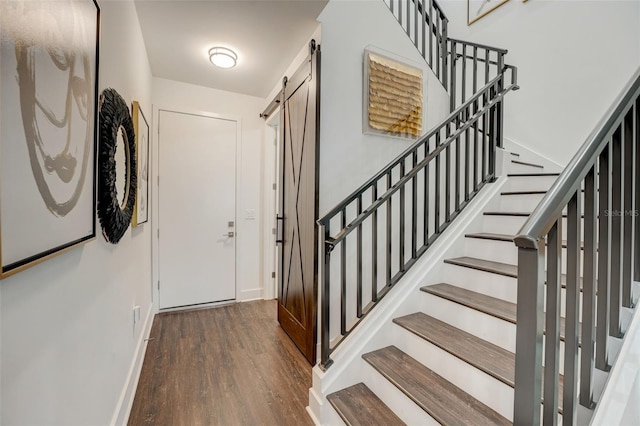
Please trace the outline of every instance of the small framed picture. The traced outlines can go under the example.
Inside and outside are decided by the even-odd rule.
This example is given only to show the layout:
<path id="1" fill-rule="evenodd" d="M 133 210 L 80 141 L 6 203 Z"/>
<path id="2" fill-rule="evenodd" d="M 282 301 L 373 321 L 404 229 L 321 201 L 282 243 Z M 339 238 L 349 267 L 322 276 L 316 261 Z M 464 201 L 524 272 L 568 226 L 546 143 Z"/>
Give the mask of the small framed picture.
<path id="1" fill-rule="evenodd" d="M 132 105 L 132 117 L 136 138 L 137 166 L 137 191 L 135 207 L 133 213 L 132 226 L 135 227 L 148 221 L 149 216 L 148 212 L 149 204 L 149 158 L 150 154 L 149 145 L 149 139 L 150 131 L 148 122 L 140 107 L 139 102 L 134 101 Z"/>

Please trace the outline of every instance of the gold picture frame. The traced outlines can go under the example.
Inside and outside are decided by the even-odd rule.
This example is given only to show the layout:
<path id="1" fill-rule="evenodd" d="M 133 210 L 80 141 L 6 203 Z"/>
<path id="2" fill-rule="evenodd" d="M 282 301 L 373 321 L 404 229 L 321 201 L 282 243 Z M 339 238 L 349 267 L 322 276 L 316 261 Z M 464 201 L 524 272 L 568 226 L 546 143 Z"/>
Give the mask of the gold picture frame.
<path id="1" fill-rule="evenodd" d="M 467 0 L 467 24 L 470 25 L 485 16 L 492 12 L 509 1 L 510 0 Z"/>

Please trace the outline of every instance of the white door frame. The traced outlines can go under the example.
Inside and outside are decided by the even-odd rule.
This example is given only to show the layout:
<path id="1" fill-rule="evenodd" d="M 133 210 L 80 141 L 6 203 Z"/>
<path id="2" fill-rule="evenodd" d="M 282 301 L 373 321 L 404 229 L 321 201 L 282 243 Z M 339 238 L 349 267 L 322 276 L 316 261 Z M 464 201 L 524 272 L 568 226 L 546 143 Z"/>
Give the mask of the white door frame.
<path id="1" fill-rule="evenodd" d="M 276 299 L 278 295 L 277 290 L 278 283 L 277 250 L 275 242 L 277 235 L 274 235 L 272 230 L 277 228 L 276 218 L 279 194 L 279 183 L 278 170 L 280 143 L 279 128 L 280 124 L 279 121 L 280 113 L 278 108 L 277 112 L 269 116 L 265 122 L 265 139 L 264 162 L 263 191 L 264 196 L 263 200 L 264 212 L 263 218 L 264 228 L 264 244 L 263 248 L 264 258 L 264 268 L 263 273 L 264 281 L 264 300 Z"/>
<path id="2" fill-rule="evenodd" d="M 238 220 L 238 203 L 240 192 L 240 179 L 242 143 L 242 124 L 240 116 L 215 113 L 174 106 L 153 105 L 153 133 L 154 137 L 152 143 L 152 197 L 151 223 L 152 229 L 152 274 L 153 302 L 155 313 L 159 313 L 159 243 L 158 239 L 159 225 L 159 144 L 160 137 L 159 113 L 163 111 L 209 117 L 210 118 L 223 119 L 237 122 L 236 146 L 235 193 L 236 215 L 234 219 L 236 236 L 235 249 L 235 272 L 236 276 L 235 295 L 235 301 L 239 300 L 239 286 L 237 280 L 238 272 L 237 261 L 240 242 L 236 235 L 244 232 L 243 226 Z M 230 303 L 226 301 L 200 305 L 197 308 Z M 163 309 L 162 312 L 193 309 L 193 307 L 171 309 Z"/>

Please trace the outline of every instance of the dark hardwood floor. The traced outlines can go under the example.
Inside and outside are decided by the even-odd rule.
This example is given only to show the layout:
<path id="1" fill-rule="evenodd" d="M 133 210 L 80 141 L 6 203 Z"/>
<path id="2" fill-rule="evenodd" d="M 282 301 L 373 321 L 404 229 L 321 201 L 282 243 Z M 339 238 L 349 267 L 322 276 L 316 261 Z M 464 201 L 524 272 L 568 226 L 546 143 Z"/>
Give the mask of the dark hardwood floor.
<path id="1" fill-rule="evenodd" d="M 304 408 L 308 405 L 308 392 L 311 385 L 311 366 L 279 326 L 276 317 L 277 302 L 273 300 L 242 303 L 207 309 L 159 314 L 154 321 L 128 425 L 190 426 L 207 425 L 314 425 Z"/>

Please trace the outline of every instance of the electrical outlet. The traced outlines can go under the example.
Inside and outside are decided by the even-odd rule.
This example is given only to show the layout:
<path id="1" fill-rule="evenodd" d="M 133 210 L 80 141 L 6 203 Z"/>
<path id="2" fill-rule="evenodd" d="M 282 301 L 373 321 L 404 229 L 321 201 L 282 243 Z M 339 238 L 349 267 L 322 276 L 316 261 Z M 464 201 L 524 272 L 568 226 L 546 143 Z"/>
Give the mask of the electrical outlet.
<path id="1" fill-rule="evenodd" d="M 133 321 L 134 325 L 138 323 L 140 320 L 140 307 L 139 305 L 135 305 L 133 309 Z"/>

